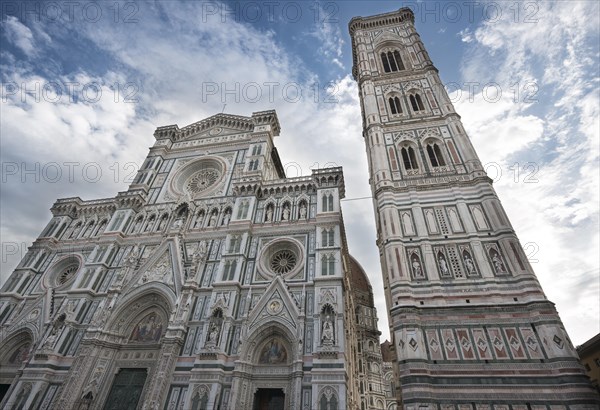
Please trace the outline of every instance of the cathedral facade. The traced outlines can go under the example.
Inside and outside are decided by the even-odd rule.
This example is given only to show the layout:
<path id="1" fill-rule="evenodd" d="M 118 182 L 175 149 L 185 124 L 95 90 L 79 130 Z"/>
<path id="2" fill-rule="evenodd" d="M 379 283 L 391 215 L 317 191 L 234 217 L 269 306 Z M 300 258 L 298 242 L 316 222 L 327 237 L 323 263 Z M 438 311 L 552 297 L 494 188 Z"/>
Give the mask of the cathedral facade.
<path id="1" fill-rule="evenodd" d="M 585 377 L 574 348 L 552 303 L 546 298 L 501 204 L 415 28 L 413 12 L 406 7 L 395 12 L 350 20 L 349 29 L 352 40 L 353 75 L 359 86 L 364 140 L 366 144 L 377 229 L 377 237 L 392 341 L 389 347 L 395 374 L 397 402 L 407 409 L 597 409 L 600 402 Z"/>
<path id="2" fill-rule="evenodd" d="M 274 110 L 247 117 L 219 114 L 181 129 L 176 126 L 159 127 L 154 134 L 156 140 L 133 183 L 114 198 L 86 201 L 76 198 L 59 199 L 52 207 L 53 217 L 4 286 L 0 301 L 2 409 L 309 409 L 384 408 L 383 370 L 372 290 L 364 270 L 348 253 L 340 204 L 345 192 L 342 168 L 316 169 L 310 175 L 287 179 L 273 141 L 281 129 Z"/>
<path id="3" fill-rule="evenodd" d="M 166 126 L 155 130 L 155 142 L 130 187 L 112 198 L 84 201 L 77 197 L 57 200 L 51 209 L 53 216 L 4 285 L 0 297 L 0 408 L 13 409 L 356 410 L 463 410 L 597 409 L 597 395 L 593 392 L 553 304 L 547 300 L 454 108 L 414 27 L 414 16 L 408 8 L 394 12 L 350 21 L 355 76 L 358 83 L 369 166 L 391 338 L 381 349 L 373 293 L 367 274 L 348 251 L 340 201 L 345 195 L 342 168 L 316 169 L 309 175 L 287 179 L 274 142 L 281 130 L 275 111 L 255 112 L 249 117 L 219 114 L 184 127 Z"/>

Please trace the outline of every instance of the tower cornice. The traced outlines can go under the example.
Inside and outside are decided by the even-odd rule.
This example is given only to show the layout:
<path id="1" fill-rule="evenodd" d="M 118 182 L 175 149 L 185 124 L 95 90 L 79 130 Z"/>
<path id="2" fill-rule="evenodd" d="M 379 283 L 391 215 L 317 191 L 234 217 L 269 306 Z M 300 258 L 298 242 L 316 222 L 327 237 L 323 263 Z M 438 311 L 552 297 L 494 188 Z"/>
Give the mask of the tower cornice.
<path id="1" fill-rule="evenodd" d="M 355 17 L 350 20 L 349 25 L 349 30 L 351 35 L 358 29 L 368 29 L 380 27 L 392 27 L 405 22 L 409 21 L 414 24 L 414 13 L 409 7 L 403 7 L 397 11 L 366 17 Z"/>

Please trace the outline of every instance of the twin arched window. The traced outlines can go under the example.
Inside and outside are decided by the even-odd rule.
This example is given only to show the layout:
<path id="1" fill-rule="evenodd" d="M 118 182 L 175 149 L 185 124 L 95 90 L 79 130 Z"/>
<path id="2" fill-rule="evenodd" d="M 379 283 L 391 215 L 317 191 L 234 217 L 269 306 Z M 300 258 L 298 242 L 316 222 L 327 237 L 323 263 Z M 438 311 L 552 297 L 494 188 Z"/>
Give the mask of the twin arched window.
<path id="1" fill-rule="evenodd" d="M 433 167 L 444 166 L 446 165 L 445 162 L 444 158 L 441 152 L 439 145 L 436 143 L 431 143 L 427 145 L 427 152 L 430 162 Z"/>
<path id="2" fill-rule="evenodd" d="M 335 273 L 335 258 L 333 254 L 329 254 L 329 255 L 326 254 L 321 256 L 321 272 L 322 276 L 327 276 L 336 274 Z"/>
<path id="3" fill-rule="evenodd" d="M 261 155 L 262 151 L 262 146 L 260 145 L 256 145 L 258 146 L 254 146 L 252 150 L 252 155 Z"/>
<path id="4" fill-rule="evenodd" d="M 322 246 L 325 247 L 329 247 L 334 246 L 335 238 L 335 232 L 334 228 L 330 228 L 330 229 L 323 228 L 322 231 Z"/>
<path id="5" fill-rule="evenodd" d="M 398 50 L 383 52 L 382 51 L 381 56 L 382 64 L 385 72 L 387 73 L 392 72 L 396 72 L 401 70 L 405 70 L 405 68 Z"/>
<path id="6" fill-rule="evenodd" d="M 396 97 L 390 97 L 388 101 L 389 101 L 390 110 L 392 114 L 401 114 L 402 112 L 402 108 L 401 106 L 399 97 L 395 96 Z"/>
<path id="7" fill-rule="evenodd" d="M 411 147 L 403 147 L 401 150 L 401 154 L 404 166 L 406 170 L 415 170 L 419 168 L 418 163 L 416 159 L 415 150 Z"/>
<path id="8" fill-rule="evenodd" d="M 223 281 L 230 281 L 234 280 L 235 275 L 237 266 L 237 261 L 235 260 L 230 260 L 226 262 L 225 261 L 224 268 L 223 277 Z"/>
<path id="9" fill-rule="evenodd" d="M 423 102 L 421 97 L 420 94 L 409 95 L 411 96 L 409 98 L 413 111 L 417 112 L 418 111 L 423 111 L 425 110 Z"/>
<path id="10" fill-rule="evenodd" d="M 248 171 L 254 171 L 258 169 L 260 163 L 259 159 L 255 159 L 257 160 L 250 160 L 249 162 Z"/>
<path id="11" fill-rule="evenodd" d="M 239 235 L 233 235 L 230 240 L 229 253 L 239 253 L 241 248 L 241 236 Z"/>
<path id="12" fill-rule="evenodd" d="M 333 195 L 330 193 L 324 193 L 322 197 L 322 211 L 325 212 L 331 212 L 334 210 L 333 207 Z"/>

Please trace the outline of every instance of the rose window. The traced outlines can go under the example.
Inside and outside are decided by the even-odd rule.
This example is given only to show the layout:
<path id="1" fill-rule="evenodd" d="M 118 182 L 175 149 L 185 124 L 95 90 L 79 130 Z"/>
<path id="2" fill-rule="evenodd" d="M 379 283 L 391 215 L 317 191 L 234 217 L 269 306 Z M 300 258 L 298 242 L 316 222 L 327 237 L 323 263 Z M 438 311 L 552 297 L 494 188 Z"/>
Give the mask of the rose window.
<path id="1" fill-rule="evenodd" d="M 67 267 L 58 275 L 57 279 L 57 283 L 60 285 L 64 284 L 75 274 L 79 267 L 79 265 L 77 264 L 72 264 Z"/>
<path id="2" fill-rule="evenodd" d="M 220 178 L 220 173 L 217 169 L 209 168 L 210 169 L 205 169 L 198 172 L 188 179 L 186 183 L 185 188 L 189 193 L 196 194 L 202 192 L 212 186 Z"/>
<path id="3" fill-rule="evenodd" d="M 270 263 L 270 269 L 274 272 L 278 274 L 285 274 L 291 271 L 295 267 L 297 262 L 297 258 L 295 254 L 288 250 L 280 250 L 275 253 L 271 258 Z"/>

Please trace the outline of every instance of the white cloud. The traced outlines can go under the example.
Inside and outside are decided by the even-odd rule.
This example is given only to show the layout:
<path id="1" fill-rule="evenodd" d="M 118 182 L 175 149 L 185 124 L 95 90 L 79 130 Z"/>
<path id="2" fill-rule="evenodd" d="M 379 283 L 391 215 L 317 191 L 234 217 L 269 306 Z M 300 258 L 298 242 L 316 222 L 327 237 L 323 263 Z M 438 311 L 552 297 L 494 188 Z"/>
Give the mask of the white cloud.
<path id="1" fill-rule="evenodd" d="M 464 81 L 486 83 L 492 81 L 499 83 L 506 95 L 496 104 L 487 103 L 479 94 L 471 104 L 463 98 L 456 106 L 483 162 L 496 161 L 503 175 L 494 185 L 522 243 L 537 261 L 532 265 L 549 299 L 555 303 L 574 342 L 580 344 L 600 331 L 599 304 L 600 297 L 598 259 L 599 233 L 599 132 L 597 83 L 597 19 L 589 19 L 590 15 L 598 16 L 598 4 L 592 2 L 538 3 L 537 23 L 514 22 L 510 14 L 505 13 L 502 21 L 485 22 L 475 29 L 474 41 L 467 32 L 462 34 L 471 41 L 462 68 Z M 523 103 L 523 98 L 535 89 L 537 101 Z M 515 83 L 519 84 L 520 96 L 516 102 L 511 99 Z M 533 80 L 537 88 L 527 89 L 522 85 Z M 536 167 L 537 171 L 533 180 L 526 178 Z"/>
<path id="2" fill-rule="evenodd" d="M 23 24 L 15 16 L 6 16 L 6 18 L 3 22 L 4 29 L 8 40 L 12 43 L 27 55 L 30 56 L 36 53 L 34 42 L 33 33 L 27 26 Z"/>
<path id="3" fill-rule="evenodd" d="M 468 27 L 458 32 L 457 34 L 461 39 L 462 42 L 469 43 L 473 42 L 474 40 L 473 34 L 469 28 Z"/>
<path id="4" fill-rule="evenodd" d="M 319 53 L 341 68 L 344 69 L 343 63 L 341 61 L 343 51 L 344 43 L 339 25 L 337 24 L 329 18 L 330 12 L 326 10 L 319 4 L 315 3 L 316 7 L 318 7 L 317 16 L 327 16 L 322 18 L 315 18 L 315 24 L 312 31 L 308 33 L 308 35 L 316 38 L 321 44 L 318 50 Z"/>

